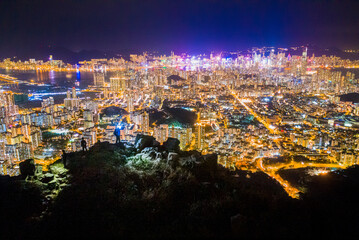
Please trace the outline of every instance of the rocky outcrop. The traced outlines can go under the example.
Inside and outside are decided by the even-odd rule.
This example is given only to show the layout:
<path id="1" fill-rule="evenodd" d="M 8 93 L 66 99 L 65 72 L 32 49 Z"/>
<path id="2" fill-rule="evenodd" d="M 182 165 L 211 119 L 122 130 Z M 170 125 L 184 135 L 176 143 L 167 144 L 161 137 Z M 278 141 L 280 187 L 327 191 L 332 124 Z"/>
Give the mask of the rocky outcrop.
<path id="1" fill-rule="evenodd" d="M 174 138 L 169 138 L 163 143 L 163 147 L 166 148 L 167 151 L 172 152 L 179 152 L 180 150 L 180 141 L 178 139 Z"/>
<path id="2" fill-rule="evenodd" d="M 167 164 L 173 168 L 175 168 L 179 166 L 179 155 L 178 153 L 170 152 L 168 155 L 167 160 Z"/>
<path id="3" fill-rule="evenodd" d="M 29 176 L 33 176 L 35 173 L 35 167 L 34 160 L 32 159 L 28 159 L 19 164 L 20 170 L 21 175 L 25 177 Z"/>
<path id="4" fill-rule="evenodd" d="M 42 192 L 46 199 L 50 201 L 51 200 L 55 198 L 61 190 L 68 186 L 69 178 L 68 170 L 64 168 L 64 167 L 61 161 L 58 161 L 53 164 L 49 166 L 49 171 L 45 172 L 38 171 L 33 175 L 31 177 L 27 178 L 27 181 L 32 183 L 42 189 Z"/>
<path id="5" fill-rule="evenodd" d="M 142 151 L 144 148 L 148 147 L 152 147 L 159 146 L 159 144 L 155 139 L 153 136 L 144 135 L 140 134 L 139 133 L 136 137 L 134 146 L 138 151 Z"/>

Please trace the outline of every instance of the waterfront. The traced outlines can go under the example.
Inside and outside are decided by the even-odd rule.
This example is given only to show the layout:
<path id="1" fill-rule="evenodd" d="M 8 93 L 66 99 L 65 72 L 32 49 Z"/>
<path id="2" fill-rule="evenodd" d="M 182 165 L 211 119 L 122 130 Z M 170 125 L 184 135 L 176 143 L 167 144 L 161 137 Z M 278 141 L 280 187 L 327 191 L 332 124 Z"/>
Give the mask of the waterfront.
<path id="1" fill-rule="evenodd" d="M 19 103 L 19 107 L 40 107 L 43 98 L 53 97 L 56 104 L 64 103 L 62 102 L 66 96 L 66 91 L 71 88 L 75 87 L 79 91 L 87 89 L 87 87 L 93 84 L 93 72 L 67 72 L 45 71 L 21 70 L 12 70 L 0 69 L 0 74 L 4 74 L 26 83 L 12 84 L 5 82 L 2 86 L 2 90 L 10 90 L 17 93 L 29 94 L 29 101 Z M 96 95 L 87 93 L 81 96 L 88 96 L 92 98 Z"/>

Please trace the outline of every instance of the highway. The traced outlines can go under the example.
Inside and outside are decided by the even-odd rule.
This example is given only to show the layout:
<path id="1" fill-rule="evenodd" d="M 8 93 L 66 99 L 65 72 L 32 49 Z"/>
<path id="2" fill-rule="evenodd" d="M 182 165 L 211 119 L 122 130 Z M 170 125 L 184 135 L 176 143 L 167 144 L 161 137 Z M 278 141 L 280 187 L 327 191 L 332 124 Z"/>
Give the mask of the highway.
<path id="1" fill-rule="evenodd" d="M 252 109 L 246 104 L 245 103 L 242 99 L 238 98 L 235 93 L 231 90 L 230 91 L 232 95 L 240 104 L 244 106 L 246 110 L 250 113 L 261 123 L 268 129 L 271 134 L 279 134 L 279 131 L 273 126 L 268 123 L 263 119 Z"/>
<path id="2" fill-rule="evenodd" d="M 257 169 L 261 170 L 262 171 L 274 179 L 281 184 L 284 189 L 288 194 L 290 196 L 293 198 L 298 198 L 299 196 L 300 191 L 294 187 L 290 185 L 290 183 L 279 176 L 280 175 L 275 172 L 279 169 L 268 169 L 264 167 L 263 166 L 263 158 L 257 158 L 256 163 Z M 273 126 L 268 123 L 261 117 L 241 99 L 231 90 L 229 89 L 230 92 L 233 97 L 250 113 L 261 123 L 266 127 L 271 134 L 276 135 L 280 134 L 280 132 Z"/>
<path id="3" fill-rule="evenodd" d="M 296 188 L 292 186 L 291 185 L 288 181 L 284 180 L 280 175 L 275 172 L 278 170 L 270 170 L 264 167 L 263 166 L 263 158 L 258 158 L 257 163 L 257 168 L 259 169 L 274 179 L 281 184 L 281 185 L 290 197 L 295 198 L 299 198 L 299 195 L 300 191 Z"/>

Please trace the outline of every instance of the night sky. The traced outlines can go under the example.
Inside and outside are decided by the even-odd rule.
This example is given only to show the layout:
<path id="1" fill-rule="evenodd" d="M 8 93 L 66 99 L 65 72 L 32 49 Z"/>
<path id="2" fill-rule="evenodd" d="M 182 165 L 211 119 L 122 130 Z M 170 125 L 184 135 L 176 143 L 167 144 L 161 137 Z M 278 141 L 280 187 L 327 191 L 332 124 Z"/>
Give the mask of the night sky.
<path id="1" fill-rule="evenodd" d="M 307 44 L 314 44 L 324 47 L 359 48 L 359 0 L 330 0 L 326 1 L 310 0 L 293 1 L 289 0 L 265 1 L 254 0 L 248 1 L 232 0 L 98 0 L 0 0 L 0 54 L 7 54 L 20 49 L 29 51 L 45 46 L 60 46 L 76 51 L 84 49 L 113 50 L 131 49 L 136 50 L 173 50 L 177 51 L 214 50 L 234 50 L 247 48 L 255 46 L 269 46 L 284 47 Z"/>

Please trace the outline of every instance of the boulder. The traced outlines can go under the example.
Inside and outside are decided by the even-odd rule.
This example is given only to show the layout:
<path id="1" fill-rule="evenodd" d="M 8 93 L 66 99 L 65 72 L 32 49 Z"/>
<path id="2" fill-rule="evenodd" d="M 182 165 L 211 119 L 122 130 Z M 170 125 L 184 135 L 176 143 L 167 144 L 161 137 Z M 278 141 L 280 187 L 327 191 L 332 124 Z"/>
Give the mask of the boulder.
<path id="1" fill-rule="evenodd" d="M 161 152 L 157 152 L 156 155 L 156 159 L 162 160 L 163 157 Z"/>
<path id="2" fill-rule="evenodd" d="M 162 157 L 163 159 L 167 159 L 168 156 L 168 152 L 166 151 L 162 151 Z"/>
<path id="3" fill-rule="evenodd" d="M 51 190 L 57 189 L 59 186 L 59 182 L 55 179 L 54 179 L 49 182 L 48 183 L 48 188 Z"/>
<path id="4" fill-rule="evenodd" d="M 54 175 L 50 173 L 45 173 L 47 174 L 44 174 L 42 179 L 40 180 L 44 183 L 48 183 L 54 179 Z"/>
<path id="5" fill-rule="evenodd" d="M 168 138 L 163 144 L 164 147 L 170 152 L 179 152 L 180 150 L 180 141 L 178 139 L 174 138 Z"/>
<path id="6" fill-rule="evenodd" d="M 146 154 L 150 154 L 151 152 L 155 152 L 155 149 L 152 147 L 148 147 L 144 148 L 141 152 L 141 153 Z"/>
<path id="7" fill-rule="evenodd" d="M 136 137 L 135 143 L 135 147 L 138 151 L 142 151 L 144 148 L 149 147 L 153 147 L 155 140 L 153 136 L 149 136 L 140 134 L 139 133 Z"/>
<path id="8" fill-rule="evenodd" d="M 207 154 L 209 155 L 204 155 L 203 158 L 203 164 L 211 170 L 214 171 L 217 169 L 217 161 L 218 159 L 217 154 Z"/>
<path id="9" fill-rule="evenodd" d="M 160 147 L 161 144 L 156 140 L 154 138 L 153 147 L 158 147 L 156 148 Z"/>
<path id="10" fill-rule="evenodd" d="M 179 164 L 179 157 L 178 153 L 170 152 L 168 155 L 167 160 L 167 164 L 173 168 L 176 168 Z"/>
<path id="11" fill-rule="evenodd" d="M 66 174 L 68 170 L 61 166 L 62 165 L 56 164 L 52 164 L 54 165 L 50 165 L 49 169 L 51 173 L 62 176 L 62 177 L 66 176 Z"/>
<path id="12" fill-rule="evenodd" d="M 35 173 L 35 167 L 34 160 L 32 159 L 28 159 L 23 162 L 22 162 L 19 164 L 21 176 L 22 175 L 26 177 L 27 176 L 33 176 Z"/>
<path id="13" fill-rule="evenodd" d="M 153 147 L 148 147 L 144 148 L 141 152 L 143 155 L 147 155 L 152 160 L 156 158 L 157 152 Z"/>
<path id="14" fill-rule="evenodd" d="M 196 152 L 194 152 L 190 155 L 185 157 L 181 157 L 180 160 L 180 164 L 185 167 L 193 169 L 194 168 L 201 163 L 201 154 Z"/>

